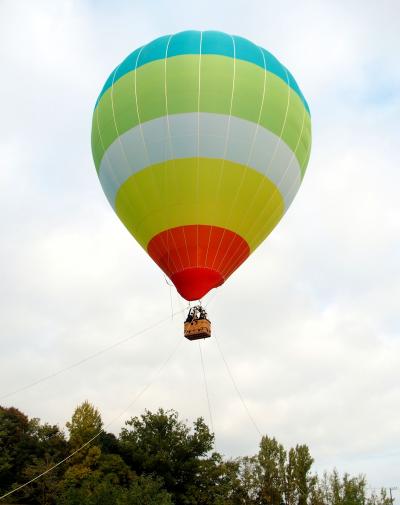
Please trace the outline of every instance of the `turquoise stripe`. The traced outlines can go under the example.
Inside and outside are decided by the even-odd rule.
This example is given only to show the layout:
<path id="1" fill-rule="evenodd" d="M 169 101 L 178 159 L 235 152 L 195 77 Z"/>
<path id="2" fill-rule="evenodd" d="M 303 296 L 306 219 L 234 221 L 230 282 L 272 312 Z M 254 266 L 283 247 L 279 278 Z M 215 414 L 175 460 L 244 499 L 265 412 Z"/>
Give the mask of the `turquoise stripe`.
<path id="1" fill-rule="evenodd" d="M 251 62 L 262 68 L 266 68 L 265 66 L 264 59 L 262 53 L 263 50 L 248 40 L 244 38 L 236 36 L 233 36 L 235 43 L 236 58 L 246 61 Z M 268 61 L 266 57 L 266 62 Z"/>
<path id="2" fill-rule="evenodd" d="M 211 54 L 229 57 L 249 62 L 269 71 L 279 77 L 293 89 L 299 96 L 309 113 L 308 105 L 295 80 L 288 70 L 270 53 L 264 49 L 257 46 L 248 40 L 238 36 L 231 36 L 222 32 L 214 31 L 207 31 L 201 32 L 191 30 L 172 35 L 163 36 L 154 40 L 147 45 L 132 52 L 111 74 L 107 80 L 96 102 L 96 106 L 103 95 L 118 79 L 130 72 L 150 62 L 165 58 L 168 45 L 168 57 L 200 53 L 200 39 L 201 41 L 201 54 Z"/>
<path id="3" fill-rule="evenodd" d="M 202 54 L 211 54 L 224 56 L 233 58 L 235 54 L 234 48 L 233 37 L 229 35 L 222 32 L 212 31 L 204 31 L 202 37 L 202 46 L 201 50 Z"/>
<path id="4" fill-rule="evenodd" d="M 138 62 L 137 67 L 140 67 L 144 65 L 153 61 L 163 59 L 165 58 L 168 42 L 172 35 L 167 35 L 158 38 L 154 40 L 149 44 L 144 46 L 139 58 Z"/>
<path id="5" fill-rule="evenodd" d="M 199 31 L 185 31 L 175 34 L 172 38 L 168 50 L 168 56 L 171 57 L 189 54 L 199 54 L 201 34 Z M 204 39 L 204 32 L 203 37 Z"/>
<path id="6" fill-rule="evenodd" d="M 140 53 L 141 53 L 142 47 L 140 47 L 134 51 L 124 60 L 123 61 L 117 69 L 116 73 L 115 74 L 115 81 L 122 77 L 137 67 L 136 66 L 137 59 Z M 111 77 L 114 76 L 112 72 Z M 112 78 L 111 81 L 110 86 L 112 82 Z"/>
<path id="7" fill-rule="evenodd" d="M 136 68 L 136 62 L 142 48 L 140 47 L 134 51 L 117 67 L 112 72 L 106 81 L 104 85 L 96 102 L 95 109 L 98 103 L 103 95 L 111 86 L 113 82 L 115 82 L 124 75 Z"/>

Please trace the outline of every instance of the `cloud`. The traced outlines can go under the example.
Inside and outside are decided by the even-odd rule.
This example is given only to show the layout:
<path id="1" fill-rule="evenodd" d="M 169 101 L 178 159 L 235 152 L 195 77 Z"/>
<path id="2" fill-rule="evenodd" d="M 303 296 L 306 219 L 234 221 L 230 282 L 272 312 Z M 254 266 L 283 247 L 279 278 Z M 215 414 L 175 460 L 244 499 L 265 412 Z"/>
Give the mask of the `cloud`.
<path id="1" fill-rule="evenodd" d="M 278 6 L 259 1 L 188 4 L 180 1 L 149 4 L 72 2 L 53 3 L 46 1 L 32 3 L 3 2 L 1 6 L 0 55 L 7 77 L 2 82 L 3 95 L 1 131 L 1 266 L 0 307 L 2 347 L 0 373 L 1 392 L 5 393 L 82 358 L 169 315 L 171 302 L 177 312 L 186 306 L 112 213 L 100 188 L 90 155 L 90 127 L 93 105 L 104 80 L 119 61 L 134 48 L 159 35 L 189 28 L 216 28 L 248 37 L 275 53 L 294 74 L 311 105 L 314 143 L 310 165 L 302 186 L 290 210 L 269 238 L 218 292 L 209 296 L 213 330 L 255 421 L 262 431 L 275 436 L 287 446 L 307 442 L 319 469 L 335 467 L 357 473 L 366 471 L 373 487 L 394 484 L 399 433 L 399 323 L 398 319 L 400 234 L 398 133 L 399 93 L 397 2 L 368 3 L 284 2 Z M 101 409 L 105 423 L 117 416 L 144 387 L 181 338 L 182 315 L 93 360 L 7 400 L 30 415 L 63 425 L 77 404 L 87 398 Z M 209 417 L 197 344 L 184 341 L 149 389 L 112 427 L 117 433 L 124 417 L 160 407 L 176 408 L 184 418 Z M 236 394 L 214 339 L 202 343 L 218 449 L 231 456 L 256 452 L 259 437 Z"/>

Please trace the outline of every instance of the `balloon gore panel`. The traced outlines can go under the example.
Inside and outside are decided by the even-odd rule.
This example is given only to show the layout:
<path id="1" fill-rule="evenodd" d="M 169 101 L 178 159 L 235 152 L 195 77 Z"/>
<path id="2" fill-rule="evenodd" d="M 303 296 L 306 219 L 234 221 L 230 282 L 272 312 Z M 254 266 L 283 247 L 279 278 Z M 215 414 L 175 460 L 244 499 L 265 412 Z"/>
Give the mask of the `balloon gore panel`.
<path id="1" fill-rule="evenodd" d="M 115 68 L 106 81 L 96 102 L 92 125 L 92 153 L 101 184 L 112 207 L 130 232 L 154 261 L 172 281 L 181 295 L 188 300 L 197 300 L 225 282 L 269 234 L 288 209 L 301 184 L 309 159 L 311 147 L 311 123 L 309 107 L 294 77 L 272 54 L 244 38 L 214 31 L 199 32 L 192 30 L 161 37 L 136 49 Z"/>

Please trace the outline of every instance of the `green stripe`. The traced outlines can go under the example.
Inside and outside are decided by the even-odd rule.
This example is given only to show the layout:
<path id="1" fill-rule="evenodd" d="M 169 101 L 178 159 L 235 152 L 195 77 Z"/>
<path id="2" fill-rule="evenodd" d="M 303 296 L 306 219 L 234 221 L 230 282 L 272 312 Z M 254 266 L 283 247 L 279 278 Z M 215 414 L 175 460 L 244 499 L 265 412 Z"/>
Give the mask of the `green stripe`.
<path id="1" fill-rule="evenodd" d="M 135 74 L 140 121 L 144 122 L 166 115 L 165 81 L 165 61 L 155 61 L 121 77 L 114 85 L 105 92 L 100 101 L 93 117 L 92 146 L 95 163 L 98 170 L 103 153 L 119 135 L 140 123 L 136 111 L 135 88 Z M 201 70 L 200 101 L 198 101 L 199 91 L 199 56 L 190 55 L 171 58 L 167 60 L 167 80 L 168 114 L 197 112 L 199 102 L 201 112 L 230 114 L 234 59 L 212 55 L 201 55 Z M 298 95 L 279 78 L 267 70 L 265 96 L 259 124 L 278 135 L 294 152 L 297 146 L 296 156 L 304 174 L 311 138 L 310 117 Z M 257 123 L 262 100 L 265 71 L 256 65 L 243 61 L 236 60 L 235 71 L 234 96 L 232 106 L 232 115 Z M 290 92 L 289 108 L 286 123 L 282 133 L 288 97 Z M 303 116 L 305 120 L 301 139 L 299 140 Z M 111 100 L 111 92 L 113 96 L 115 123 L 113 115 Z M 97 127 L 97 118 L 100 126 L 101 139 Z"/>
<path id="2" fill-rule="evenodd" d="M 295 80 L 288 70 L 269 52 L 244 38 L 216 31 L 185 31 L 172 35 L 168 35 L 157 38 L 144 46 L 133 51 L 109 76 L 96 102 L 96 106 L 107 89 L 127 73 L 151 62 L 181 55 L 215 54 L 249 62 L 273 73 L 285 82 L 289 81 L 291 88 L 298 94 L 309 113 L 308 106 Z"/>

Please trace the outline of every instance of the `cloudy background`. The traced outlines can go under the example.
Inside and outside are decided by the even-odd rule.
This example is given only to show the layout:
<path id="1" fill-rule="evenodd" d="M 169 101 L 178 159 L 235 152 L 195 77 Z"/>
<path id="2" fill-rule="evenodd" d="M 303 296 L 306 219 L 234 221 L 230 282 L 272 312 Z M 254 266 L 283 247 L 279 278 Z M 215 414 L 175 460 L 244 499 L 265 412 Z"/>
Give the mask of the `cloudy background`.
<path id="1" fill-rule="evenodd" d="M 400 171 L 398 150 L 400 127 L 399 3 L 395 1 L 210 1 L 23 1 L 0 0 L 1 119 L 0 124 L 0 239 L 0 403 L 63 427 L 77 405 L 87 398 L 101 410 L 104 420 L 116 434 L 127 417 L 160 407 L 173 408 L 190 421 L 201 415 L 210 422 L 198 344 L 182 339 L 182 313 L 171 318 L 171 310 L 180 311 L 187 305 L 166 283 L 162 274 L 130 236 L 110 209 L 96 176 L 90 152 L 91 113 L 98 94 L 110 71 L 133 49 L 162 34 L 188 29 L 217 29 L 244 36 L 272 51 L 294 74 L 310 105 L 313 121 L 313 149 L 306 178 L 291 208 L 271 236 L 217 293 L 207 297 L 215 336 L 257 427 L 287 446 L 305 442 L 310 448 L 318 472 L 336 467 L 342 472 L 366 473 L 372 487 L 400 485 L 400 264 Z M 214 338 L 202 344 L 217 449 L 230 457 L 255 453 L 260 437 L 236 393 Z M 7 394 L 110 346 L 163 319 L 160 325 L 70 370 L 14 395 Z M 150 382 L 150 387 L 133 403 L 134 398 Z"/>

